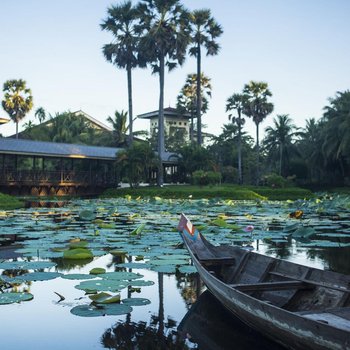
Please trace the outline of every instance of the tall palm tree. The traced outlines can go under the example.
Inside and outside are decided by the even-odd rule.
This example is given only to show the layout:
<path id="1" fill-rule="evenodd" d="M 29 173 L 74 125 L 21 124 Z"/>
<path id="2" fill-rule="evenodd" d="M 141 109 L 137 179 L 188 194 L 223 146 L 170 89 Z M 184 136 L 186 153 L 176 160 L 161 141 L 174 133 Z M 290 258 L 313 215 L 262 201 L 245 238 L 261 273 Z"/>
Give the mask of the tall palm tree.
<path id="1" fill-rule="evenodd" d="M 273 119 L 274 126 L 270 126 L 265 129 L 266 135 L 263 143 L 265 147 L 270 153 L 272 155 L 277 152 L 278 154 L 278 171 L 280 176 L 285 176 L 289 155 L 293 149 L 293 144 L 294 138 L 298 135 L 297 131 L 297 127 L 293 124 L 292 119 L 287 115 L 278 115 Z"/>
<path id="2" fill-rule="evenodd" d="M 248 96 L 244 94 L 234 94 L 227 99 L 226 108 L 226 112 L 229 112 L 233 110 L 237 110 L 237 117 L 233 117 L 230 113 L 229 118 L 233 123 L 237 124 L 238 130 L 238 180 L 239 184 L 243 184 L 242 169 L 242 158 L 241 154 L 242 132 L 242 128 L 245 122 L 244 118 L 242 118 L 242 113 L 245 105 L 247 104 Z"/>
<path id="3" fill-rule="evenodd" d="M 44 108 L 42 107 L 38 107 L 40 108 L 37 108 L 35 112 L 35 116 L 39 121 L 40 125 L 46 118 L 46 112 Z"/>
<path id="4" fill-rule="evenodd" d="M 164 85 L 165 65 L 170 70 L 174 69 L 178 64 L 182 65 L 185 59 L 186 50 L 190 40 L 189 14 L 180 3 L 180 0 L 142 0 L 138 6 L 138 10 L 141 18 L 141 23 L 139 29 L 142 34 L 140 42 L 140 50 L 145 56 L 151 65 L 153 72 L 159 74 L 159 84 L 160 88 L 159 105 L 158 130 L 158 147 L 157 147 L 159 159 L 157 182 L 159 186 L 163 186 L 163 172 L 162 157 L 165 151 L 164 136 Z"/>
<path id="5" fill-rule="evenodd" d="M 21 79 L 17 80 L 9 80 L 5 82 L 3 86 L 4 98 L 2 102 L 2 106 L 5 111 L 16 124 L 16 138 L 18 138 L 18 124 L 33 107 L 33 99 L 32 94 L 30 89 L 26 87 L 26 82 Z"/>
<path id="6" fill-rule="evenodd" d="M 197 141 L 200 146 L 202 144 L 201 115 L 202 108 L 201 107 L 202 102 L 201 93 L 201 48 L 203 45 L 206 49 L 206 55 L 217 55 L 220 48 L 219 44 L 215 41 L 223 32 L 222 28 L 211 15 L 211 11 L 208 9 L 194 10 L 191 15 L 191 23 L 193 35 L 193 45 L 190 49 L 190 55 L 195 56 L 197 60 L 197 106 L 196 110 L 197 116 Z"/>
<path id="7" fill-rule="evenodd" d="M 194 140 L 194 116 L 197 115 L 197 74 L 188 74 L 185 83 L 180 92 L 177 98 L 177 108 L 182 111 L 190 112 L 191 116 L 190 136 L 191 144 Z M 201 77 L 201 94 L 202 98 L 201 109 L 202 109 L 201 113 L 205 114 L 208 109 L 209 102 L 207 98 L 211 98 L 211 92 L 212 88 L 211 83 L 211 79 L 206 76 L 202 72 Z"/>
<path id="8" fill-rule="evenodd" d="M 138 67 L 145 67 L 145 63 L 142 59 L 138 49 L 139 37 L 135 30 L 139 19 L 138 13 L 132 5 L 131 1 L 126 1 L 120 5 L 108 7 L 108 17 L 102 22 L 101 26 L 102 30 L 106 30 L 112 33 L 114 37 L 114 41 L 111 43 L 103 46 L 103 53 L 107 61 L 115 65 L 119 68 L 126 69 L 127 73 L 128 97 L 129 127 L 129 145 L 131 145 L 133 138 L 133 114 L 132 91 L 132 69 Z"/>
<path id="9" fill-rule="evenodd" d="M 115 146 L 119 147 L 125 145 L 125 136 L 129 127 L 126 125 L 127 117 L 127 112 L 122 111 L 120 112 L 116 111 L 113 119 L 110 115 L 107 119 L 107 120 L 112 126 L 113 130 L 113 134 L 114 138 Z"/>
<path id="10" fill-rule="evenodd" d="M 261 82 L 251 81 L 244 86 L 243 93 L 247 95 L 247 101 L 245 104 L 243 113 L 247 116 L 253 119 L 256 126 L 256 155 L 257 159 L 256 166 L 256 183 L 259 184 L 260 176 L 260 164 L 259 131 L 259 126 L 262 121 L 272 112 L 274 107 L 272 103 L 268 101 L 268 98 L 272 96 L 272 94 L 268 88 L 268 84 L 265 82 Z"/>

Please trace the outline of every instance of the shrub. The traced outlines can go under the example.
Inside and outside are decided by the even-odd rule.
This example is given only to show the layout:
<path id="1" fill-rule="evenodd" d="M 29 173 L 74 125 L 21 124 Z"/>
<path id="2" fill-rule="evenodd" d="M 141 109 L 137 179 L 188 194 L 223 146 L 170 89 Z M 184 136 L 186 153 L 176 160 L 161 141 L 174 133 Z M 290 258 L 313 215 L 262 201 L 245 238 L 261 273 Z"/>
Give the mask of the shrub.
<path id="1" fill-rule="evenodd" d="M 219 172 L 209 171 L 198 170 L 194 172 L 193 171 L 192 178 L 193 184 L 201 186 L 219 184 L 221 179 L 221 175 Z"/>
<path id="2" fill-rule="evenodd" d="M 226 166 L 224 167 L 223 167 L 221 172 L 222 174 L 222 179 L 223 183 L 237 183 L 238 181 L 238 170 L 235 168 L 231 166 Z"/>
<path id="3" fill-rule="evenodd" d="M 287 181 L 282 176 L 275 174 L 269 174 L 264 177 L 264 181 L 267 186 L 274 188 L 283 188 L 287 186 Z"/>

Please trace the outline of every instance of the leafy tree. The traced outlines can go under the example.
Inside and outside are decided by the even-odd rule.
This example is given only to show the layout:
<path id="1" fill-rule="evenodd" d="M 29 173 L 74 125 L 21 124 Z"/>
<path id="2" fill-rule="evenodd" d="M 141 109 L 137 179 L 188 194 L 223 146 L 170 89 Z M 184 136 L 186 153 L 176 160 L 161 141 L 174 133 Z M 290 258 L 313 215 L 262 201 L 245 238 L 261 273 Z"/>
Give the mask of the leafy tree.
<path id="1" fill-rule="evenodd" d="M 287 172 L 289 160 L 291 153 L 296 152 L 296 148 L 294 144 L 294 138 L 298 135 L 297 131 L 297 127 L 292 123 L 292 119 L 287 115 L 278 115 L 273 119 L 274 126 L 270 126 L 265 129 L 266 135 L 263 141 L 264 148 L 269 152 L 270 159 L 273 160 L 278 159 L 278 174 L 281 176 L 287 176 Z"/>
<path id="2" fill-rule="evenodd" d="M 114 120 L 110 115 L 107 119 L 108 122 L 112 125 L 113 131 L 114 145 L 118 147 L 125 146 L 126 141 L 125 138 L 128 128 L 128 126 L 126 126 L 127 116 L 127 112 L 122 111 L 120 112 L 116 111 L 114 116 Z"/>
<path id="3" fill-rule="evenodd" d="M 32 94 L 30 89 L 26 87 L 26 82 L 21 79 L 17 80 L 9 80 L 5 82 L 3 86 L 4 98 L 2 102 L 2 106 L 5 111 L 16 124 L 16 138 L 18 138 L 18 124 L 33 107 L 33 99 Z"/>
<path id="4" fill-rule="evenodd" d="M 196 91 L 197 97 L 196 101 L 197 105 L 196 109 L 197 117 L 197 141 L 200 146 L 202 143 L 202 133 L 201 129 L 202 125 L 201 116 L 202 106 L 201 108 L 202 101 L 201 78 L 202 75 L 201 70 L 201 47 L 205 46 L 207 55 L 217 55 L 220 47 L 218 43 L 215 41 L 223 32 L 221 27 L 211 15 L 211 11 L 208 9 L 202 9 L 200 10 L 196 10 L 191 13 L 191 23 L 193 35 L 193 44 L 190 49 L 190 55 L 195 56 L 197 60 L 197 89 Z"/>
<path id="5" fill-rule="evenodd" d="M 158 147 L 157 147 L 159 159 L 157 181 L 160 187 L 163 183 L 163 176 L 162 157 L 165 149 L 164 142 L 164 87 L 165 65 L 170 70 L 174 69 L 178 64 L 181 66 L 185 59 L 186 50 L 190 40 L 189 30 L 190 30 L 188 22 L 189 14 L 180 3 L 180 0 L 142 0 L 138 6 L 138 10 L 141 18 L 141 24 L 139 29 L 142 34 L 140 42 L 140 50 L 145 56 L 151 65 L 153 72 L 159 74 L 159 85 L 160 89 L 159 104 L 158 131 Z"/>
<path id="6" fill-rule="evenodd" d="M 259 126 L 262 121 L 272 112 L 274 107 L 272 103 L 268 101 L 268 98 L 272 96 L 272 94 L 268 88 L 268 83 L 252 81 L 244 86 L 243 93 L 247 95 L 247 101 L 244 107 L 244 114 L 249 117 L 253 120 L 256 126 L 256 159 L 257 157 L 256 166 L 256 183 L 259 184 L 260 176 L 260 164 L 259 156 L 260 158 L 259 137 Z"/>
<path id="7" fill-rule="evenodd" d="M 337 162 L 344 176 L 347 168 L 350 164 L 350 91 L 347 90 L 343 92 L 337 92 L 335 97 L 329 100 L 330 104 L 324 108 L 325 112 L 323 116 L 323 120 L 325 123 L 323 151 L 326 157 L 327 162 Z"/>
<path id="8" fill-rule="evenodd" d="M 244 118 L 242 118 L 242 113 L 246 104 L 248 100 L 248 96 L 244 94 L 234 94 L 227 99 L 226 108 L 226 112 L 229 112 L 235 109 L 237 113 L 237 117 L 233 117 L 231 113 L 229 116 L 229 119 L 232 120 L 232 123 L 236 124 L 238 128 L 238 180 L 239 184 L 243 184 L 242 171 L 242 157 L 241 152 L 242 144 L 241 146 L 242 140 L 242 128 L 245 122 Z"/>
<path id="9" fill-rule="evenodd" d="M 38 120 L 40 124 L 44 121 L 45 121 L 46 117 L 46 112 L 44 108 L 42 107 L 38 107 L 40 108 L 37 108 L 35 112 L 35 116 Z"/>
<path id="10" fill-rule="evenodd" d="M 149 178 L 149 172 L 151 168 L 155 165 L 155 155 L 151 148 L 149 144 L 143 143 L 139 143 L 135 142 L 128 148 L 125 151 L 118 153 L 118 157 L 117 162 L 122 165 L 122 173 L 127 176 L 129 183 L 131 187 L 138 187 L 142 180 L 147 181 Z"/>
<path id="11" fill-rule="evenodd" d="M 193 120 L 195 115 L 197 115 L 196 109 L 197 109 L 197 74 L 189 74 L 186 79 L 186 81 L 179 94 L 177 98 L 177 108 L 181 111 L 189 112 L 191 114 L 190 137 L 191 142 L 195 141 L 194 140 L 194 124 Z M 208 109 L 209 102 L 208 100 L 211 96 L 211 92 L 212 88 L 211 83 L 209 78 L 202 73 L 201 76 L 201 96 L 202 100 L 201 105 L 201 113 L 205 114 Z"/>
<path id="12" fill-rule="evenodd" d="M 103 53 L 107 61 L 112 63 L 119 68 L 126 69 L 127 73 L 129 120 L 129 144 L 131 144 L 133 140 L 133 114 L 132 91 L 132 69 L 138 67 L 144 67 L 145 63 L 141 56 L 138 48 L 139 36 L 135 30 L 139 20 L 139 16 L 137 10 L 132 5 L 131 1 L 126 1 L 120 5 L 108 7 L 108 16 L 101 25 L 102 30 L 106 30 L 112 33 L 114 37 L 114 41 L 112 43 L 104 45 L 103 49 Z"/>
<path id="13" fill-rule="evenodd" d="M 306 120 L 306 126 L 301 130 L 300 135 L 301 137 L 297 144 L 301 157 L 305 162 L 309 176 L 309 180 L 312 182 L 321 182 L 321 178 L 323 174 L 325 161 L 324 155 L 322 151 L 323 139 L 323 128 L 324 122 L 316 121 L 314 117 Z"/>
<path id="14" fill-rule="evenodd" d="M 197 145 L 186 145 L 179 150 L 178 170 L 181 182 L 186 182 L 192 179 L 192 175 L 195 171 L 202 170 L 204 171 L 209 170 L 217 170 L 215 167 L 215 162 L 212 157 L 209 151 L 206 149 Z"/>

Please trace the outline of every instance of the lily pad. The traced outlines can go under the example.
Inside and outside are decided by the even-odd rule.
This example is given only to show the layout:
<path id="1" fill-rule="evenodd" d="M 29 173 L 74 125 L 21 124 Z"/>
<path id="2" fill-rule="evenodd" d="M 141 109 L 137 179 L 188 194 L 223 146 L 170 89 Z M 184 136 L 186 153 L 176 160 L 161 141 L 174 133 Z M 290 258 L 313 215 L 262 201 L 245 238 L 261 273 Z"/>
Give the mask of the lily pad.
<path id="1" fill-rule="evenodd" d="M 4 262 L 0 263 L 0 269 L 19 270 L 34 270 L 39 269 L 50 268 L 57 265 L 55 263 L 46 261 L 32 261 L 28 262 L 24 261 L 14 261 L 10 262 Z"/>
<path id="2" fill-rule="evenodd" d="M 79 218 L 82 220 L 87 221 L 91 221 L 95 219 L 96 218 L 96 214 L 93 211 L 89 210 L 82 210 L 79 214 Z"/>
<path id="3" fill-rule="evenodd" d="M 179 268 L 179 272 L 182 273 L 190 274 L 198 272 L 197 271 L 197 269 L 193 266 L 187 265 L 189 266 L 180 266 Z"/>
<path id="4" fill-rule="evenodd" d="M 139 280 L 134 280 L 129 283 L 132 287 L 134 287 L 149 286 L 154 285 L 154 282 L 153 281 Z"/>
<path id="5" fill-rule="evenodd" d="M 106 269 L 102 268 L 94 268 L 90 270 L 89 273 L 90 275 L 94 275 L 103 274 L 106 272 Z"/>
<path id="6" fill-rule="evenodd" d="M 90 280 L 88 281 L 84 281 L 80 283 L 81 284 L 75 286 L 76 289 L 83 290 L 87 292 L 107 291 L 114 292 L 120 292 L 120 291 L 128 286 L 128 282 L 121 280 Z"/>
<path id="7" fill-rule="evenodd" d="M 26 281 L 44 281 L 51 280 L 56 278 L 61 277 L 62 274 L 57 272 L 33 272 L 31 273 L 27 273 L 20 276 L 20 278 Z"/>
<path id="8" fill-rule="evenodd" d="M 108 272 L 104 274 L 99 275 L 99 277 L 103 278 L 103 279 L 120 281 L 125 280 L 132 280 L 142 278 L 143 276 L 142 274 L 130 272 L 118 271 L 114 272 Z"/>
<path id="9" fill-rule="evenodd" d="M 172 265 L 163 265 L 159 266 L 154 266 L 152 267 L 152 271 L 158 272 L 162 273 L 171 274 L 176 272 L 176 266 Z"/>
<path id="10" fill-rule="evenodd" d="M 63 258 L 66 259 L 72 259 L 76 260 L 85 259 L 89 259 L 93 258 L 93 255 L 91 251 L 87 249 L 81 248 L 78 248 L 74 249 L 66 250 L 63 254 Z"/>
<path id="11" fill-rule="evenodd" d="M 10 292 L 8 293 L 0 293 L 0 305 L 16 303 L 18 303 L 22 301 L 28 301 L 33 299 L 34 297 L 31 293 L 27 293 L 23 292 L 23 293 Z"/>
<path id="12" fill-rule="evenodd" d="M 126 298 L 122 300 L 122 303 L 126 305 L 133 306 L 141 306 L 150 304 L 152 302 L 148 299 L 144 298 Z"/>
<path id="13" fill-rule="evenodd" d="M 117 304 L 95 305 L 91 304 L 89 305 L 80 305 L 75 307 L 70 310 L 71 313 L 77 316 L 86 317 L 95 317 L 111 315 L 121 315 L 130 313 L 132 311 L 132 307 L 128 305 L 121 304 Z"/>
<path id="14" fill-rule="evenodd" d="M 88 274 L 81 274 L 77 273 L 75 274 L 66 274 L 61 276 L 62 278 L 72 280 L 86 280 L 95 278 L 97 276 L 95 276 Z"/>

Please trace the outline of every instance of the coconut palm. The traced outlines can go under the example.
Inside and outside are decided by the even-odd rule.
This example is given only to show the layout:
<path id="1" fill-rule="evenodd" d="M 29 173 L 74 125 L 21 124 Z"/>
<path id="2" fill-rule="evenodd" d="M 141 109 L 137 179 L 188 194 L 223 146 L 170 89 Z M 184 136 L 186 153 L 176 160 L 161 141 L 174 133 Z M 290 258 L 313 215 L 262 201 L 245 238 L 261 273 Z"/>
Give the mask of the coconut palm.
<path id="1" fill-rule="evenodd" d="M 191 13 L 191 23 L 193 35 L 193 44 L 190 50 L 190 55 L 195 56 L 197 60 L 197 88 L 196 92 L 197 96 L 197 105 L 196 109 L 197 117 L 197 141 L 200 146 L 202 144 L 201 115 L 202 108 L 201 107 L 202 102 L 201 91 L 201 48 L 203 45 L 206 49 L 206 55 L 217 55 L 220 48 L 219 44 L 215 41 L 223 32 L 222 28 L 211 15 L 211 11 L 208 9 L 202 9 L 200 10 L 196 10 Z"/>
<path id="2" fill-rule="evenodd" d="M 170 70 L 174 69 L 178 64 L 181 66 L 185 59 L 186 50 L 190 40 L 190 28 L 188 22 L 189 14 L 180 3 L 180 0 L 141 0 L 138 9 L 141 20 L 139 30 L 142 35 L 140 42 L 140 51 L 144 54 L 154 73 L 159 74 L 159 84 L 160 88 L 159 105 L 158 130 L 158 147 L 157 147 L 159 159 L 157 182 L 159 186 L 163 186 L 163 174 L 162 157 L 165 151 L 164 138 L 164 85 L 165 65 Z"/>
<path id="3" fill-rule="evenodd" d="M 16 124 L 16 138 L 18 138 L 18 124 L 33 107 L 33 99 L 32 94 L 30 89 L 26 87 L 26 82 L 21 79 L 17 80 L 9 80 L 5 82 L 3 86 L 4 98 L 2 102 L 2 106 L 5 111 Z"/>
<path id="4" fill-rule="evenodd" d="M 107 61 L 115 65 L 119 68 L 126 69 L 127 73 L 129 121 L 129 144 L 131 144 L 133 140 L 133 114 L 132 91 L 132 69 L 138 67 L 145 67 L 145 62 L 140 57 L 138 49 L 139 37 L 135 30 L 135 28 L 139 20 L 138 14 L 136 10 L 132 5 L 131 1 L 126 1 L 120 5 L 108 7 L 108 17 L 101 23 L 101 28 L 112 33 L 114 37 L 114 41 L 111 43 L 103 46 L 103 53 Z"/>
<path id="5" fill-rule="evenodd" d="M 297 127 L 293 123 L 291 118 L 287 115 L 278 115 L 273 119 L 274 126 L 270 126 L 265 129 L 266 135 L 264 141 L 263 140 L 264 147 L 269 153 L 273 159 L 277 154 L 278 162 L 278 172 L 280 176 L 285 176 L 288 163 L 289 157 L 291 153 L 295 147 L 293 142 L 295 137 L 298 136 Z"/>
<path id="6" fill-rule="evenodd" d="M 256 155 L 257 159 L 256 166 L 256 183 L 259 184 L 260 176 L 260 168 L 259 159 L 260 155 L 259 140 L 259 126 L 262 121 L 272 112 L 274 107 L 272 103 L 268 101 L 268 98 L 272 96 L 272 94 L 268 88 L 268 84 L 265 82 L 260 82 L 252 81 L 244 86 L 243 93 L 247 95 L 247 101 L 245 104 L 243 113 L 252 119 L 256 126 Z"/>
<path id="7" fill-rule="evenodd" d="M 226 108 L 226 112 L 229 112 L 233 110 L 237 110 L 237 117 L 233 117 L 231 113 L 229 116 L 229 119 L 232 120 L 232 123 L 237 124 L 238 130 L 238 180 L 239 184 L 243 184 L 242 171 L 242 158 L 241 154 L 242 132 L 242 128 L 245 122 L 244 118 L 242 118 L 242 114 L 244 107 L 248 100 L 248 96 L 244 94 L 234 94 L 227 99 Z"/>
<path id="8" fill-rule="evenodd" d="M 40 124 L 44 121 L 45 121 L 46 117 L 46 112 L 44 108 L 42 107 L 38 107 L 40 108 L 37 108 L 35 112 L 35 116 L 38 120 Z"/>
<path id="9" fill-rule="evenodd" d="M 194 117 L 197 113 L 196 114 L 197 104 L 197 74 L 188 74 L 185 83 L 180 92 L 177 98 L 177 108 L 181 111 L 189 112 L 191 115 L 190 136 L 191 144 L 194 139 Z M 202 98 L 201 109 L 202 109 L 201 113 L 207 113 L 209 103 L 208 98 L 211 98 L 211 92 L 212 88 L 211 83 L 211 79 L 206 76 L 202 72 L 201 77 L 201 94 Z"/>
<path id="10" fill-rule="evenodd" d="M 121 146 L 125 146 L 125 136 L 129 127 L 126 125 L 127 117 L 127 112 L 122 111 L 120 112 L 116 111 L 113 119 L 110 115 L 107 119 L 107 121 L 112 125 L 113 131 L 113 135 L 115 146 L 119 147 Z"/>

